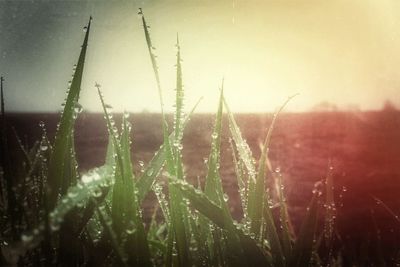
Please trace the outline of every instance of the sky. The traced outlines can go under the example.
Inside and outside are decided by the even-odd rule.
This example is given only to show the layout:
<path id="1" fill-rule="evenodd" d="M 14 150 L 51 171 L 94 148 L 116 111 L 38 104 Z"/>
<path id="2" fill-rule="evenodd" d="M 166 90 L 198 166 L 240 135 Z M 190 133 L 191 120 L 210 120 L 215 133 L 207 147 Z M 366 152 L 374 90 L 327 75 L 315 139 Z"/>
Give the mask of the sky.
<path id="1" fill-rule="evenodd" d="M 100 103 L 94 83 L 101 84 L 106 100 L 117 111 L 148 112 L 160 112 L 157 88 L 148 53 L 141 23 L 137 15 L 138 8 L 142 7 L 156 51 L 164 97 L 167 111 L 172 111 L 174 102 L 176 51 L 175 45 L 177 33 L 180 38 L 186 107 L 189 111 L 201 96 L 202 101 L 198 108 L 198 112 L 215 112 L 222 78 L 225 82 L 224 94 L 233 112 L 269 112 L 274 110 L 291 95 L 299 94 L 288 106 L 288 111 L 308 111 L 322 102 L 330 102 L 341 108 L 379 109 L 387 99 L 400 106 L 400 1 L 394 0 L 274 0 L 162 0 L 126 1 L 120 0 L 64 1 L 60 0 L 8 1 L 0 0 L 0 74 L 5 77 L 6 109 L 10 111 L 38 112 L 60 110 L 71 75 L 73 66 L 77 61 L 84 35 L 83 28 L 92 14 L 93 20 L 84 72 L 80 102 L 86 111 L 101 111 Z"/>

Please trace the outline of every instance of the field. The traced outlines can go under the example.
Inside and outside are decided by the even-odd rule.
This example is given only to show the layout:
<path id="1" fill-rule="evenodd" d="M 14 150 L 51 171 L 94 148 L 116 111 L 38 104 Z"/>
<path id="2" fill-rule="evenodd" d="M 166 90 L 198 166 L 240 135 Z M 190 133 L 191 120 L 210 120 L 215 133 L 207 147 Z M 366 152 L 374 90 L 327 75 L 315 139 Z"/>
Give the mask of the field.
<path id="1" fill-rule="evenodd" d="M 79 101 L 92 17 L 84 29 L 85 36 L 79 57 L 60 114 L 37 114 L 9 113 L 1 78 L 1 149 L 0 200 L 1 264 L 12 266 L 267 266 L 275 267 L 332 266 L 398 266 L 400 262 L 400 201 L 398 197 L 400 190 L 400 113 L 393 108 L 378 112 L 340 112 L 284 113 L 291 96 L 275 114 L 233 114 L 225 99 L 222 81 L 216 114 L 195 114 L 196 106 L 185 114 L 180 45 L 177 38 L 175 105 L 173 114 L 164 114 L 163 94 L 154 48 L 143 12 L 138 9 L 160 98 L 161 114 L 114 114 L 112 106 L 103 95 L 101 85 L 95 84 L 103 111 L 97 114 L 85 113 Z"/>
<path id="2" fill-rule="evenodd" d="M 289 210 L 294 228 L 298 230 L 312 195 L 314 184 L 325 179 L 329 166 L 333 166 L 334 193 L 338 206 L 336 223 L 341 249 L 353 250 L 355 254 L 359 253 L 363 244 L 371 244 L 368 249 L 372 255 L 376 249 L 377 229 L 381 232 L 381 245 L 387 259 L 392 259 L 400 246 L 400 222 L 381 204 L 377 203 L 376 198 L 380 199 L 396 214 L 400 214 L 400 199 L 398 195 L 400 189 L 400 113 L 396 112 L 352 112 L 286 113 L 280 115 L 272 137 L 269 155 L 274 168 L 280 168 L 286 190 Z M 198 175 L 203 185 L 207 170 L 204 159 L 208 157 L 213 126 L 213 115 L 199 114 L 193 116 L 185 131 L 183 139 L 183 157 L 187 178 L 192 184 L 196 184 Z M 76 123 L 75 142 L 80 171 L 84 172 L 104 163 L 108 139 L 107 131 L 102 114 L 82 113 Z M 141 160 L 146 165 L 163 141 L 160 114 L 132 114 L 129 119 L 133 123 L 131 152 L 135 168 L 139 173 Z M 225 115 L 221 148 L 221 175 L 224 189 L 229 194 L 229 203 L 233 216 L 238 219 L 242 216 L 242 211 L 228 137 L 229 132 Z M 10 114 L 9 120 L 24 141 L 30 144 L 40 139 L 42 132 L 38 125 L 41 120 L 46 123 L 50 139 L 54 138 L 56 124 L 59 118 L 59 114 Z M 260 154 L 260 145 L 271 122 L 272 115 L 252 114 L 238 114 L 234 116 L 256 159 Z M 149 222 L 156 200 L 154 193 L 148 196 L 144 203 L 144 219 Z M 122 113 L 115 118 L 119 124 Z"/>

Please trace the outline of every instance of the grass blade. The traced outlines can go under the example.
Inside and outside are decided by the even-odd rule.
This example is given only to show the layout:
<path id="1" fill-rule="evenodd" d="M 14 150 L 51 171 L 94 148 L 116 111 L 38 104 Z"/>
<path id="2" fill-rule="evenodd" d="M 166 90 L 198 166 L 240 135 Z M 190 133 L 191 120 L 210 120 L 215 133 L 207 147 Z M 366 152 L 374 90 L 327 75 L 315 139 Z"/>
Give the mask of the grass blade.
<path id="1" fill-rule="evenodd" d="M 73 129 L 76 113 L 75 108 L 78 101 L 80 92 L 85 59 L 92 17 L 90 18 L 88 24 L 83 44 L 76 68 L 65 104 L 64 110 L 62 114 L 58 129 L 56 134 L 53 153 L 51 155 L 48 173 L 48 191 L 49 193 L 47 197 L 48 201 L 49 209 L 52 210 L 56 204 L 59 192 L 60 192 L 63 182 L 59 177 L 63 177 L 63 173 L 64 165 L 64 160 L 67 153 L 69 153 L 70 148 L 69 144 L 71 133 Z"/>
<path id="2" fill-rule="evenodd" d="M 316 230 L 318 213 L 318 200 L 319 194 L 316 190 L 308 208 L 307 209 L 307 213 L 302 225 L 294 246 L 292 256 L 290 260 L 290 266 L 298 266 L 300 267 L 305 266 L 309 266 L 311 258 L 313 251 L 314 238 Z"/>
<path id="3" fill-rule="evenodd" d="M 125 247 L 127 251 L 131 251 L 134 253 L 129 253 L 127 261 L 130 265 L 146 266 L 150 266 L 150 253 L 146 235 L 141 216 L 140 207 L 137 198 L 137 191 L 134 180 L 130 154 L 130 141 L 129 136 L 130 130 L 130 126 L 127 121 L 127 117 L 124 113 L 122 124 L 122 133 L 120 142 L 118 142 L 118 132 L 116 128 L 111 114 L 108 113 L 108 105 L 105 104 L 104 99 L 100 91 L 100 85 L 96 84 L 107 123 L 107 128 L 112 141 L 115 152 L 114 156 L 116 161 L 115 181 L 112 192 L 112 215 L 113 229 L 118 240 L 121 241 L 126 232 L 128 234 Z M 129 230 L 134 227 L 135 231 Z"/>
<path id="4" fill-rule="evenodd" d="M 224 200 L 221 179 L 219 174 L 220 154 L 221 135 L 222 127 L 223 98 L 223 83 L 222 85 L 219 103 L 218 110 L 212 135 L 211 151 L 210 152 L 207 166 L 208 170 L 205 182 L 205 193 L 210 199 L 222 207 L 227 205 Z"/>
<path id="5" fill-rule="evenodd" d="M 156 80 L 160 100 L 161 108 L 163 116 L 163 119 L 165 119 L 163 109 L 164 105 L 162 96 L 162 92 L 160 80 L 157 63 L 156 59 L 156 55 L 154 53 L 155 47 L 153 46 L 149 31 L 149 26 L 148 26 L 141 8 L 139 8 L 138 13 L 139 17 L 140 15 L 142 20 L 142 24 L 144 31 L 145 37 L 148 50 L 152 65 L 153 70 Z"/>
<path id="6" fill-rule="evenodd" d="M 279 172 L 277 173 L 278 185 L 279 200 L 280 206 L 280 210 L 281 234 L 282 246 L 284 253 L 286 259 L 289 259 L 291 254 L 292 254 L 292 229 L 288 212 L 287 204 L 284 193 L 284 187 L 282 181 L 282 174 Z"/>
<path id="7" fill-rule="evenodd" d="M 138 190 L 138 200 L 140 204 L 143 201 L 145 197 L 150 190 L 163 167 L 165 163 L 166 159 L 166 151 L 163 144 L 155 154 L 153 158 L 152 158 L 142 174 L 138 179 L 136 183 Z M 201 100 L 200 98 L 197 103 L 193 107 L 190 112 L 185 118 L 181 130 L 182 131 L 184 130 L 191 117 L 198 105 Z M 169 141 L 173 143 L 174 137 L 174 133 L 169 134 Z M 179 134 L 182 135 L 182 133 Z"/>
<path id="8" fill-rule="evenodd" d="M 2 197 L 6 198 L 2 201 L 7 204 L 7 212 L 10 217 L 10 223 L 11 233 L 14 240 L 18 238 L 17 228 L 16 230 L 17 223 L 18 211 L 14 208 L 17 207 L 17 197 L 13 189 L 15 182 L 13 181 L 13 177 L 11 160 L 9 154 L 9 146 L 7 138 L 7 125 L 5 113 L 5 108 L 4 91 L 3 86 L 4 78 L 0 76 L 1 96 L 1 138 L 0 142 L 2 148 L 0 154 L 1 152 L 1 165 L 3 168 L 3 172 L 2 179 L 4 180 L 5 190 L 2 190 Z M 2 185 L 3 180 L 0 185 Z"/>
<path id="9" fill-rule="evenodd" d="M 231 242 L 236 239 L 238 243 L 234 244 L 231 244 L 231 249 L 226 256 L 231 258 L 230 261 L 234 266 L 271 266 L 266 256 L 257 244 L 256 240 L 243 233 L 243 231 L 235 225 L 231 217 L 226 214 L 223 209 L 211 200 L 201 191 L 184 181 L 174 179 L 172 182 L 180 191 L 185 198 L 189 199 L 192 206 L 202 214 L 207 217 L 210 221 L 220 228 L 225 230 L 230 237 Z"/>
<path id="10" fill-rule="evenodd" d="M 243 138 L 240 130 L 234 118 L 233 114 L 230 110 L 230 109 L 224 97 L 224 105 L 228 115 L 229 127 L 232 137 L 236 145 L 240 159 L 241 159 L 246 167 L 250 180 L 250 181 L 255 182 L 255 176 L 256 172 L 255 165 L 255 161 L 252 155 L 252 153 L 247 143 Z"/>

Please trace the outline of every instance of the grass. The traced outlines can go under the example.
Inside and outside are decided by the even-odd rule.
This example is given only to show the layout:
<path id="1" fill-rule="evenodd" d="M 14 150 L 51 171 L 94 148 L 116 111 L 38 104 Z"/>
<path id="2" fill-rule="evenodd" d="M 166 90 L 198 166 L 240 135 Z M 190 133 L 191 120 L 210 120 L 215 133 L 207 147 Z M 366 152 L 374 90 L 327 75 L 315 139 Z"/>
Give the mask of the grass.
<path id="1" fill-rule="evenodd" d="M 332 249 L 335 238 L 335 207 L 332 172 L 328 170 L 324 188 L 316 187 L 300 229 L 296 234 L 292 229 L 282 181 L 282 174 L 272 168 L 268 158 L 268 149 L 276 120 L 291 98 L 286 101 L 276 113 L 264 141 L 260 158 L 255 160 L 224 97 L 224 86 L 222 82 L 211 142 L 204 187 L 192 185 L 186 180 L 182 157 L 182 139 L 185 127 L 197 105 L 186 116 L 184 112 L 184 95 L 180 45 L 177 37 L 176 96 L 174 119 L 171 131 L 164 114 L 163 93 L 153 45 L 143 11 L 139 11 L 160 98 L 164 141 L 161 146 L 139 176 L 135 176 L 131 158 L 130 122 L 124 113 L 120 127 L 116 125 L 110 107 L 102 93 L 100 84 L 96 84 L 108 132 L 109 138 L 105 164 L 82 174 L 78 172 L 78 164 L 75 157 L 74 124 L 82 108 L 79 101 L 85 58 L 92 19 L 88 23 L 82 47 L 54 140 L 48 140 L 44 124 L 42 139 L 29 149 L 25 148 L 16 133 L 10 138 L 6 131 L 7 125 L 3 92 L 3 77 L 1 81 L 1 121 L 2 125 L 1 142 L 1 199 L 2 263 L 11 265 L 110 266 L 329 266 L 341 266 L 341 251 Z M 227 195 L 222 185 L 220 171 L 221 143 L 224 109 L 227 114 L 235 169 L 243 215 L 240 221 L 234 220 L 230 212 Z M 163 219 L 158 221 L 154 215 L 146 225 L 142 213 L 142 205 L 147 195 L 152 190 L 156 195 Z M 279 196 L 277 208 L 270 205 L 272 190 Z M 19 144 L 17 152 L 9 154 L 10 142 Z M 278 181 L 278 188 L 268 188 L 269 180 Z M 164 186 L 161 179 L 162 171 L 167 178 Z M 318 221 L 322 217 L 324 221 L 322 228 Z"/>

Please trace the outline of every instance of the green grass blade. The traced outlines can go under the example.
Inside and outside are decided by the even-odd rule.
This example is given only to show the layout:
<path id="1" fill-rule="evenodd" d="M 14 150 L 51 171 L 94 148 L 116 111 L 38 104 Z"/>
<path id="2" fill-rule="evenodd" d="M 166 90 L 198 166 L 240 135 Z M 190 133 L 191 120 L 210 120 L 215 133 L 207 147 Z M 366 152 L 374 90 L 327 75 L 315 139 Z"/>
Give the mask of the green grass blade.
<path id="1" fill-rule="evenodd" d="M 319 192 L 314 193 L 314 194 L 310 204 L 307 209 L 307 213 L 302 225 L 294 246 L 292 256 L 290 260 L 290 266 L 296 266 L 300 267 L 305 266 L 309 266 L 311 258 L 313 251 L 314 239 L 316 231 L 318 214 L 318 202 Z"/>
<path id="2" fill-rule="evenodd" d="M 336 207 L 334 197 L 333 171 L 333 167 L 329 166 L 327 175 L 325 183 L 325 195 L 326 193 L 324 209 L 325 208 L 324 234 L 326 248 L 327 247 L 330 251 L 333 240 L 334 234 L 335 221 L 336 213 Z"/>
<path id="3" fill-rule="evenodd" d="M 279 200 L 280 206 L 280 216 L 281 230 L 281 234 L 282 246 L 284 253 L 286 259 L 289 259 L 291 254 L 292 254 L 292 235 L 290 219 L 288 212 L 287 204 L 284 193 L 284 188 L 282 180 L 282 174 L 279 172 L 277 173 L 278 185 Z"/>
<path id="4" fill-rule="evenodd" d="M 229 210 L 226 203 L 225 203 L 223 190 L 219 173 L 220 155 L 221 131 L 222 127 L 223 97 L 223 85 L 222 85 L 217 115 L 216 116 L 214 128 L 212 135 L 211 147 L 209 157 L 207 163 L 207 167 L 208 169 L 205 181 L 205 188 L 204 192 L 206 196 L 220 207 L 223 207 L 226 214 L 229 214 Z M 204 246 L 210 251 L 209 255 L 209 259 L 212 264 L 223 264 L 222 259 L 221 238 L 222 232 L 218 229 L 212 230 L 212 222 L 203 215 L 200 215 L 199 220 L 201 234 L 204 238 L 205 243 L 201 245 Z"/>
<path id="5" fill-rule="evenodd" d="M 8 199 L 4 199 L 4 203 L 7 203 L 7 211 L 10 217 L 10 225 L 13 239 L 17 239 L 18 235 L 16 227 L 17 225 L 18 213 L 15 208 L 18 204 L 16 195 L 13 189 L 15 185 L 12 169 L 12 165 L 9 152 L 9 146 L 7 138 L 7 125 L 5 113 L 5 103 L 4 99 L 3 86 L 4 78 L 2 77 L 0 78 L 1 94 L 1 137 L 0 143 L 1 147 L 0 152 L 1 165 L 3 168 L 3 172 L 2 179 L 4 180 L 5 188 L 4 193 L 2 189 L 2 194 L 4 198 L 6 197 Z"/>
<path id="6" fill-rule="evenodd" d="M 219 103 L 218 110 L 212 135 L 211 151 L 210 152 L 207 166 L 208 170 L 205 182 L 205 189 L 204 191 L 207 196 L 221 207 L 226 206 L 226 204 L 224 200 L 221 179 L 219 174 L 220 154 L 221 135 L 222 127 L 223 98 L 223 83 L 222 85 Z"/>
<path id="7" fill-rule="evenodd" d="M 77 206 L 83 206 L 93 197 L 98 197 L 101 192 L 101 188 L 109 186 L 113 184 L 113 169 L 106 166 L 99 168 L 94 168 L 87 173 L 82 175 L 82 182 L 80 182 L 75 186 L 71 186 L 56 206 L 54 210 L 49 214 L 49 225 L 52 232 L 58 232 L 63 221 L 65 216 L 73 209 Z M 44 237 L 45 231 L 44 223 L 43 222 L 29 233 L 22 237 L 23 241 L 25 239 L 23 246 L 26 250 L 36 247 Z"/>
<path id="8" fill-rule="evenodd" d="M 149 54 L 151 61 L 153 70 L 156 80 L 159 97 L 161 109 L 162 118 L 162 122 L 164 142 L 164 149 L 166 149 L 168 154 L 170 149 L 168 134 L 168 126 L 164 111 L 164 105 L 161 86 L 158 69 L 156 58 L 155 54 L 154 53 L 155 48 L 153 45 L 150 37 L 149 28 L 146 21 L 141 8 L 140 9 L 139 7 L 138 14 L 142 19 L 142 23 L 146 40 L 147 47 L 149 52 Z M 167 156 L 166 160 L 170 162 L 169 165 L 172 166 L 172 158 Z"/>
<path id="9" fill-rule="evenodd" d="M 96 201 L 89 201 L 85 208 L 84 212 L 83 210 L 83 215 L 80 221 L 80 223 L 77 229 L 77 233 L 82 234 L 85 227 L 94 214 L 96 208 L 95 204 L 97 203 L 102 204 L 109 192 L 111 187 L 111 184 L 109 184 L 105 183 L 102 187 L 102 191 L 100 196 L 96 197 Z M 106 160 L 105 164 L 101 167 L 99 168 L 104 169 L 106 169 L 108 174 L 111 176 L 114 176 L 113 171 L 114 173 L 113 169 L 115 165 L 114 152 L 114 147 L 112 142 L 112 138 L 109 134 L 106 156 Z"/>
<path id="10" fill-rule="evenodd" d="M 239 194 L 243 212 L 244 216 L 244 218 L 248 218 L 247 205 L 247 191 L 245 181 L 244 183 L 245 171 L 243 161 L 238 160 L 236 154 L 236 149 L 232 140 L 230 139 L 229 141 L 232 153 L 232 157 L 236 176 L 239 190 Z"/>
<path id="11" fill-rule="evenodd" d="M 156 80 L 160 100 L 161 108 L 163 116 L 163 119 L 165 119 L 163 109 L 164 105 L 162 96 L 162 92 L 160 79 L 158 69 L 156 58 L 156 56 L 154 53 L 155 47 L 153 46 L 149 31 L 149 26 L 148 26 L 141 8 L 139 8 L 138 13 L 139 17 L 140 15 L 142 20 L 142 24 L 144 31 L 145 37 L 148 50 L 152 65 L 153 70 Z"/>
<path id="12" fill-rule="evenodd" d="M 268 205 L 263 205 L 264 211 L 264 215 L 263 215 L 266 227 L 265 232 L 266 237 L 270 244 L 272 257 L 274 265 L 275 266 L 285 266 L 286 259 L 282 249 L 282 245 L 280 241 L 279 237 L 272 213 Z"/>
<path id="13" fill-rule="evenodd" d="M 267 156 L 269 146 L 276 120 L 279 114 L 287 104 L 294 96 L 288 98 L 274 115 L 273 119 L 270 126 L 263 145 L 260 158 L 256 181 L 254 188 L 254 193 L 249 196 L 248 208 L 249 216 L 251 220 L 251 231 L 257 235 L 255 236 L 261 237 L 263 231 L 262 227 L 263 225 L 263 221 L 264 205 L 266 205 L 266 212 L 269 213 L 269 208 L 268 203 L 265 203 L 264 200 L 270 198 L 265 192 L 265 184 L 266 166 L 268 155 Z M 265 226 L 268 227 L 268 224 Z"/>
<path id="14" fill-rule="evenodd" d="M 255 166 L 255 161 L 252 155 L 252 153 L 247 143 L 242 136 L 241 132 L 234 118 L 233 114 L 230 110 L 225 98 L 224 97 L 224 105 L 228 115 L 229 127 L 232 137 L 236 145 L 240 159 L 241 159 L 246 167 L 250 180 L 251 181 L 255 182 L 256 169 Z"/>
<path id="15" fill-rule="evenodd" d="M 116 163 L 116 168 L 114 177 L 115 181 L 112 192 L 112 213 L 113 229 L 119 241 L 125 236 L 125 232 L 129 232 L 126 243 L 126 249 L 135 253 L 128 254 L 128 263 L 133 265 L 146 266 L 150 265 L 150 254 L 146 235 L 141 217 L 140 208 L 137 198 L 137 191 L 134 180 L 130 154 L 130 141 L 129 136 L 130 130 L 130 126 L 127 120 L 127 116 L 123 115 L 122 132 L 120 143 L 117 130 L 111 114 L 109 113 L 103 97 L 100 91 L 100 86 L 96 84 L 107 123 L 107 128 L 116 153 L 114 155 Z M 128 229 L 135 227 L 134 233 Z"/>
<path id="16" fill-rule="evenodd" d="M 139 178 L 136 184 L 138 191 L 138 200 L 141 204 L 147 194 L 151 189 L 154 184 L 156 179 L 161 171 L 165 163 L 166 159 L 166 151 L 163 144 L 155 154 L 146 167 L 143 173 Z M 197 103 L 193 107 L 188 115 L 185 117 L 181 131 L 185 128 L 191 117 L 198 105 L 201 100 L 200 98 Z M 173 143 L 174 137 L 174 132 L 169 137 L 169 141 Z"/>
<path id="17" fill-rule="evenodd" d="M 187 219 L 186 215 L 187 211 L 187 207 L 183 207 L 183 199 L 181 194 L 178 190 L 174 184 L 169 183 L 169 203 L 171 219 L 171 222 L 175 236 L 176 246 L 180 266 L 186 266 L 190 263 L 189 254 L 187 249 L 189 246 L 188 233 L 186 228 L 185 221 Z"/>
<path id="18" fill-rule="evenodd" d="M 79 264 L 83 261 L 83 257 L 80 244 L 82 244 L 78 236 L 70 233 L 77 233 L 77 223 L 75 223 L 79 220 L 78 209 L 73 209 L 66 214 L 61 225 L 59 233 L 59 248 L 58 261 L 66 264 L 67 265 L 74 265 Z M 74 143 L 74 138 L 72 133 L 68 145 L 70 147 L 70 151 L 66 154 L 64 162 L 64 176 L 62 181 L 61 192 L 62 195 L 65 195 L 70 185 L 76 185 L 79 178 L 78 167 L 75 156 Z"/>
<path id="19" fill-rule="evenodd" d="M 70 151 L 69 143 L 70 135 L 72 131 L 74 124 L 76 113 L 75 108 L 78 101 L 81 88 L 81 84 L 88 41 L 91 23 L 92 18 L 90 18 L 79 58 L 65 104 L 64 110 L 62 114 L 58 129 L 56 134 L 54 146 L 54 150 L 51 156 L 48 173 L 48 189 L 49 195 L 47 196 L 49 209 L 53 209 L 56 204 L 60 188 L 63 182 L 59 177 L 63 177 L 62 171 L 64 168 L 64 161 L 65 155 Z"/>
<path id="20" fill-rule="evenodd" d="M 182 146 L 181 139 L 183 134 L 182 125 L 183 92 L 181 72 L 179 43 L 177 44 L 178 48 L 177 59 L 177 77 L 176 100 L 175 106 L 176 106 L 174 121 L 174 139 L 171 147 L 168 136 L 164 136 L 164 147 L 166 151 L 166 164 L 170 180 L 173 176 L 174 179 L 184 180 L 182 157 Z M 179 190 L 174 185 L 169 183 L 169 202 L 171 222 L 174 233 L 174 239 L 176 246 L 175 245 L 178 257 L 178 265 L 182 266 L 186 266 L 190 264 L 190 256 L 188 250 L 190 239 L 190 234 L 188 219 L 189 216 L 187 207 L 183 205 L 183 199 Z M 171 248 L 166 250 L 171 251 Z"/>
<path id="21" fill-rule="evenodd" d="M 267 257 L 257 244 L 256 240 L 243 233 L 243 231 L 235 225 L 231 217 L 226 214 L 223 209 L 211 200 L 201 191 L 184 181 L 175 179 L 171 182 L 174 183 L 181 192 L 184 197 L 190 200 L 191 205 L 202 214 L 205 216 L 214 224 L 227 232 L 228 237 L 231 241 L 238 240 L 235 244 L 230 244 L 231 248 L 226 255 L 231 258 L 231 263 L 235 266 L 245 266 L 247 261 L 248 266 L 257 266 L 261 265 L 268 266 L 270 265 Z M 232 260 L 237 260 L 234 265 Z"/>
<path id="22" fill-rule="evenodd" d="M 99 219 L 105 230 L 106 230 L 108 239 L 110 240 L 118 260 L 118 265 L 126 266 L 130 266 L 128 264 L 127 256 L 122 247 L 121 247 L 115 232 L 114 231 L 112 227 L 111 228 L 108 222 L 112 220 L 111 219 L 101 206 L 100 208 L 96 202 L 96 204 L 97 208 L 96 209 Z"/>
<path id="23" fill-rule="evenodd" d="M 234 226 L 232 221 L 227 219 L 221 207 L 220 207 L 213 201 L 202 192 L 198 189 L 196 189 L 185 181 L 174 179 L 170 182 L 177 187 L 184 197 L 189 199 L 193 207 L 208 218 L 215 224 L 219 227 L 228 230 L 232 230 Z"/>
<path id="24" fill-rule="evenodd" d="M 177 52 L 176 59 L 177 57 L 176 70 L 176 91 L 175 108 L 174 125 L 175 139 L 176 141 L 180 141 L 182 137 L 181 134 L 180 128 L 182 123 L 183 115 L 183 103 L 184 93 L 182 79 L 182 75 L 181 56 L 179 40 L 178 35 L 177 38 L 177 43 L 176 41 Z"/>
<path id="25" fill-rule="evenodd" d="M 127 120 L 127 116 L 123 115 L 121 142 L 123 165 L 124 170 L 123 171 L 124 176 L 123 181 L 124 188 L 122 194 L 124 194 L 124 203 L 120 203 L 124 205 L 122 212 L 123 212 L 127 215 L 126 222 L 124 229 L 128 235 L 126 243 L 126 251 L 131 251 L 128 255 L 128 263 L 139 266 L 151 266 L 149 246 L 147 239 L 147 235 L 144 228 L 141 216 L 140 208 L 137 197 L 137 190 L 134 181 L 133 172 L 130 154 L 130 130 L 131 126 Z M 133 224 L 135 231 L 131 230 Z"/>

